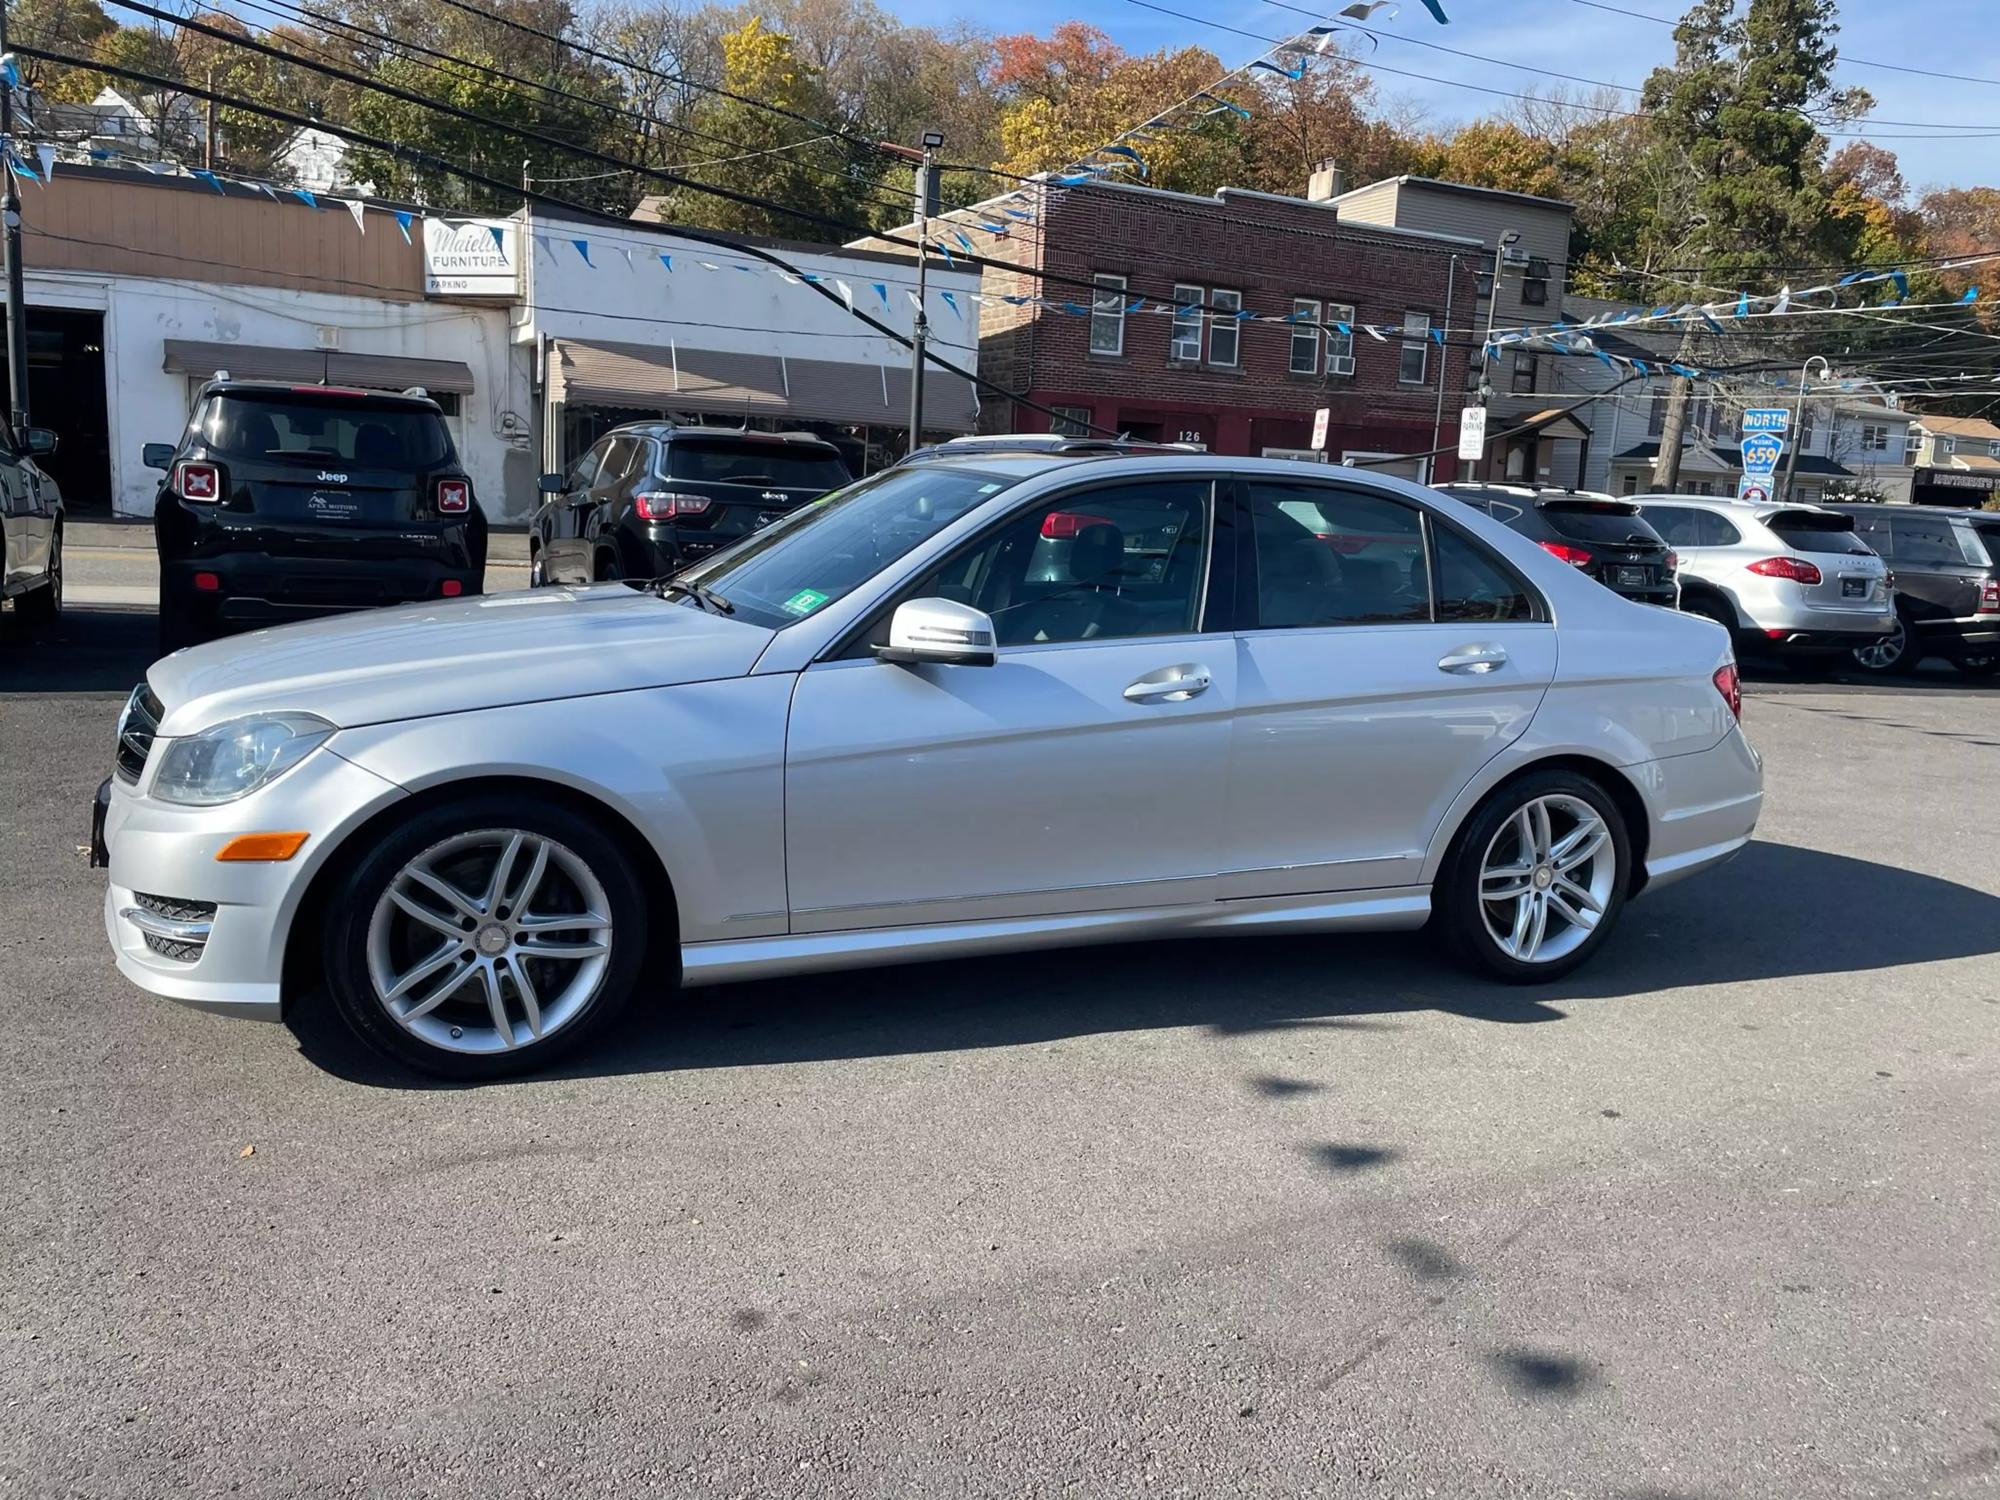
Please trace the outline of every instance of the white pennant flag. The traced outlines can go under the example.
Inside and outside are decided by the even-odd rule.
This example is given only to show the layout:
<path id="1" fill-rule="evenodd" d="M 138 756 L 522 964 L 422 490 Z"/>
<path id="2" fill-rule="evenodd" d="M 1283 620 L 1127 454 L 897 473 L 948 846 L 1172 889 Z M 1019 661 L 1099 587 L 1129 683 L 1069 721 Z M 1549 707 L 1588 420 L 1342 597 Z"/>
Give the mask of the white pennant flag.
<path id="1" fill-rule="evenodd" d="M 718 271 L 722 268 L 714 263 L 706 261 L 700 261 L 697 263 L 705 269 L 712 272 Z"/>
<path id="2" fill-rule="evenodd" d="M 907 297 L 915 311 L 919 313 L 923 312 L 923 303 L 914 290 L 905 289 Z"/>
<path id="3" fill-rule="evenodd" d="M 1783 288 L 1772 311 L 1777 314 L 1783 314 L 1788 311 L 1792 296 L 1791 289 L 1787 286 Z"/>
<path id="4" fill-rule="evenodd" d="M 533 237 L 535 245 L 553 261 L 555 256 L 550 237 L 544 234 L 536 233 Z"/>
<path id="5" fill-rule="evenodd" d="M 628 271 L 634 270 L 633 253 L 629 247 L 621 246 L 616 247 L 624 258 L 628 267 Z"/>
<path id="6" fill-rule="evenodd" d="M 35 147 L 44 181 L 52 181 L 56 149 L 53 145 L 43 143 Z"/>
<path id="7" fill-rule="evenodd" d="M 1361 325 L 1363 329 L 1370 337 L 1379 342 L 1387 342 L 1384 334 L 1376 327 L 1372 325 Z"/>
<path id="8" fill-rule="evenodd" d="M 360 232 L 365 235 L 364 206 L 360 201 L 348 200 L 345 205 L 351 214 Z"/>
<path id="9" fill-rule="evenodd" d="M 854 306 L 854 298 L 851 286 L 844 281 L 836 279 L 835 284 L 846 305 L 847 309 L 852 313 Z"/>

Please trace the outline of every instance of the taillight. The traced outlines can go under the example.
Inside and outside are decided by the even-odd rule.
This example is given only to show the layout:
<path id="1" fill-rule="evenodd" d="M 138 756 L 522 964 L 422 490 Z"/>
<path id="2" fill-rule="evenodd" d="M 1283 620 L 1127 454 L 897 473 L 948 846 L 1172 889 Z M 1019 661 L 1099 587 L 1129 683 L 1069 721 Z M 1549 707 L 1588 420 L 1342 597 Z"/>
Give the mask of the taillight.
<path id="1" fill-rule="evenodd" d="M 633 496 L 635 508 L 642 520 L 659 521 L 703 513 L 710 509 L 712 502 L 709 497 L 675 492 L 640 492 Z"/>
<path id="2" fill-rule="evenodd" d="M 1543 541 L 1540 544 L 1544 550 L 1559 560 L 1579 568 L 1586 567 L 1592 562 L 1593 556 L 1588 550 L 1556 542 Z"/>
<path id="3" fill-rule="evenodd" d="M 442 597 L 456 597 L 461 595 L 463 591 L 463 585 L 460 580 L 452 579 L 442 581 L 441 588 Z"/>
<path id="4" fill-rule="evenodd" d="M 220 576 L 214 572 L 202 571 L 194 574 L 192 580 L 193 586 L 197 591 L 210 592 L 220 591 Z"/>
<path id="5" fill-rule="evenodd" d="M 1823 575 L 1815 564 L 1791 557 L 1772 557 L 1748 564 L 1748 570 L 1762 576 L 1787 580 L 1807 585 L 1817 585 L 1823 581 Z"/>
<path id="6" fill-rule="evenodd" d="M 183 500 L 199 503 L 215 503 L 220 499 L 221 481 L 219 466 L 209 463 L 183 461 L 175 467 L 173 484 L 174 492 Z"/>
<path id="7" fill-rule="evenodd" d="M 470 484 L 462 479 L 443 479 L 438 482 L 436 493 L 437 508 L 441 513 L 460 514 L 468 511 L 470 504 Z"/>
<path id="8" fill-rule="evenodd" d="M 1676 573 L 1680 565 L 1680 560 L 1676 552 L 1670 551 L 1665 555 L 1664 568 L 1670 573 Z"/>
<path id="9" fill-rule="evenodd" d="M 1721 695 L 1734 717 L 1740 720 L 1742 700 L 1738 669 L 1733 661 L 1717 669 L 1712 678 L 1715 688 Z"/>
<path id="10" fill-rule="evenodd" d="M 1976 613 L 2000 613 L 2000 579 L 1988 579 L 1982 582 L 1980 597 Z"/>

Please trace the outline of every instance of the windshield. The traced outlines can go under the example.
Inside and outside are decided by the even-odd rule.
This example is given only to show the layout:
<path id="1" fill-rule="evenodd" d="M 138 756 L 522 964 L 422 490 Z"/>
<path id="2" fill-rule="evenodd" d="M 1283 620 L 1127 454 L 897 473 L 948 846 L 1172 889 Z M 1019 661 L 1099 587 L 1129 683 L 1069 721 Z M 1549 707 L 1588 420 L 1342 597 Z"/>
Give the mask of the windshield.
<path id="1" fill-rule="evenodd" d="M 850 476 L 837 454 L 820 449 L 780 443 L 676 439 L 667 445 L 668 477 L 695 482 L 724 483 L 824 492 L 848 483 Z"/>
<path id="2" fill-rule="evenodd" d="M 751 537 L 678 575 L 681 580 L 707 585 L 728 600 L 743 618 L 776 629 L 815 613 L 852 591 L 986 500 L 1016 482 L 1012 477 L 974 470 L 926 465 L 889 470 L 803 505 Z"/>
<path id="3" fill-rule="evenodd" d="M 194 428 L 212 453 L 226 459 L 318 465 L 339 464 L 361 469 L 429 469 L 445 462 L 451 450 L 443 422 L 438 412 L 400 404 L 375 404 L 353 397 L 300 394 L 265 396 L 235 393 L 208 396 L 194 420 Z"/>

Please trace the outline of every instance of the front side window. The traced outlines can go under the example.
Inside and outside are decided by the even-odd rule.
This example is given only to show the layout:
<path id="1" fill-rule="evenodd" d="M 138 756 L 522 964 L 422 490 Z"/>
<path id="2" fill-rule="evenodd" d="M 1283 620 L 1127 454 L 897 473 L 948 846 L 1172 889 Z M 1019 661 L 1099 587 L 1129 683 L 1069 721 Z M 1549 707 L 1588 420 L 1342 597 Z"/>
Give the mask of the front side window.
<path id="1" fill-rule="evenodd" d="M 1421 514 L 1414 508 L 1383 497 L 1317 486 L 1252 483 L 1248 488 L 1257 576 L 1257 620 L 1261 628 L 1304 628 L 1339 625 L 1426 622 L 1432 617 Z"/>
<path id="2" fill-rule="evenodd" d="M 1196 285 L 1178 284 L 1174 287 L 1174 314 L 1171 331 L 1170 358 L 1175 361 L 1198 362 L 1202 356 L 1202 341 L 1204 289 Z"/>
<path id="3" fill-rule="evenodd" d="M 1208 517 L 1212 486 L 1204 481 L 1161 480 L 1086 490 L 1030 509 L 953 558 L 916 586 L 909 597 L 943 596 L 979 609 L 992 617 L 998 646 L 1032 646 L 1191 633 L 1196 630 L 1207 558 Z"/>
<path id="4" fill-rule="evenodd" d="M 893 468 L 800 506 L 742 542 L 695 565 L 679 576 L 707 585 L 730 603 L 738 617 L 768 628 L 779 628 L 810 616 L 878 575 L 966 513 L 1017 482 L 1011 477 L 953 466 Z"/>
<path id="5" fill-rule="evenodd" d="M 1311 299 L 1294 299 L 1292 313 L 1293 321 L 1290 339 L 1289 369 L 1293 375 L 1315 376 L 1319 371 L 1321 302 Z"/>
<path id="6" fill-rule="evenodd" d="M 1089 349 L 1092 354 L 1115 356 L 1123 353 L 1127 279 L 1123 275 L 1098 274 L 1093 277 L 1094 287 L 1089 336 Z"/>
<path id="7" fill-rule="evenodd" d="M 1327 303 L 1325 314 L 1326 371 L 1329 375 L 1350 376 L 1355 372 L 1353 326 L 1355 308 L 1349 304 Z"/>
<path id="8" fill-rule="evenodd" d="M 1407 312 L 1403 320 L 1404 340 L 1400 352 L 1399 383 L 1421 385 L 1426 381 L 1430 320 L 1428 315 L 1420 312 Z"/>
<path id="9" fill-rule="evenodd" d="M 1235 367 L 1239 360 L 1241 326 L 1237 316 L 1243 306 L 1241 292 L 1217 288 L 1210 296 L 1211 324 L 1209 335 L 1209 363 L 1220 366 Z"/>

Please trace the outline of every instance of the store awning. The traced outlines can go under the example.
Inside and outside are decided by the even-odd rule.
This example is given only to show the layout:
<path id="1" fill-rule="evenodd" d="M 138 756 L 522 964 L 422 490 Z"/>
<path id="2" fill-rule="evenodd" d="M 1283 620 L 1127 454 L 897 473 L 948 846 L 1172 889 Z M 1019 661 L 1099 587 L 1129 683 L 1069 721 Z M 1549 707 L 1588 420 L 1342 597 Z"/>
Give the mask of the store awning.
<path id="1" fill-rule="evenodd" d="M 698 349 L 671 344 L 659 346 L 556 340 L 551 345 L 547 380 L 551 399 L 568 404 L 788 418 L 852 425 L 900 425 L 908 420 L 909 374 L 906 367 Z M 932 367 L 925 379 L 925 426 L 936 431 L 971 432 L 979 412 L 974 388 L 965 378 Z"/>
<path id="2" fill-rule="evenodd" d="M 248 344 L 167 339 L 163 369 L 201 379 L 211 378 L 218 370 L 226 370 L 233 378 L 347 386 L 396 391 L 419 387 L 434 393 L 470 393 L 475 389 L 471 367 L 460 361 L 354 353 L 334 350 L 281 348 Z"/>

